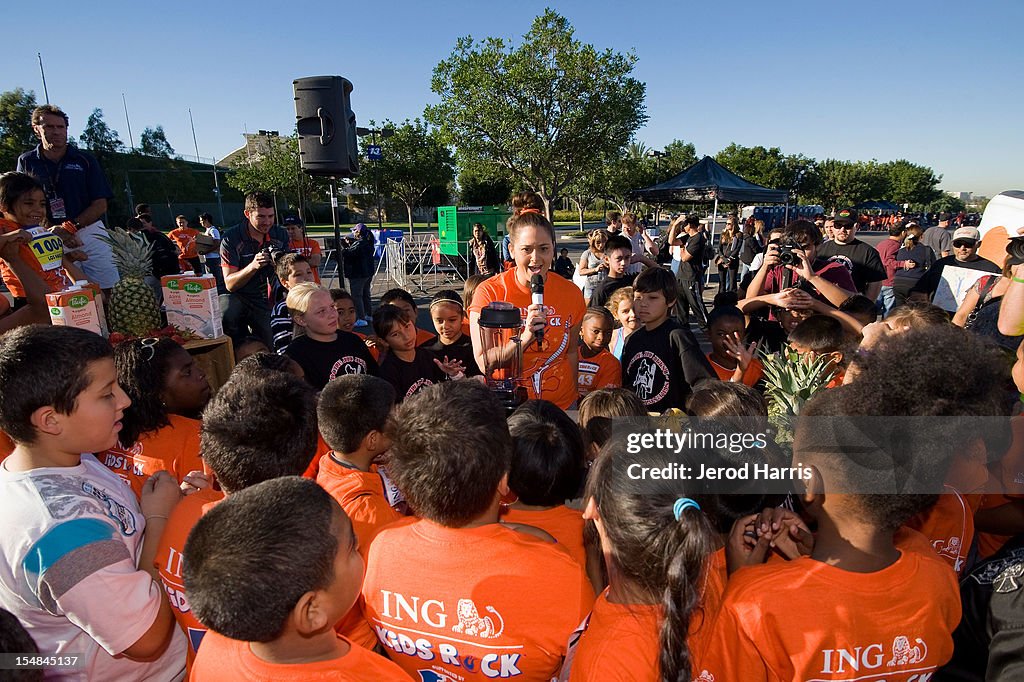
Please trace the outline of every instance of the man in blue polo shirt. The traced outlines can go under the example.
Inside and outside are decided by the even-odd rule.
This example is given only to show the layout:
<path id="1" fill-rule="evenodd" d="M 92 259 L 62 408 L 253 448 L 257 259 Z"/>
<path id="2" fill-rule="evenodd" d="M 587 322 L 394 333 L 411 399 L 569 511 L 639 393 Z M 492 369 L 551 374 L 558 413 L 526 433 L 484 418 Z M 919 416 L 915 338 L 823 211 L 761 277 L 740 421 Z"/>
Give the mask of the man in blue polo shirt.
<path id="1" fill-rule="evenodd" d="M 284 228 L 276 225 L 273 198 L 262 192 L 253 192 L 245 196 L 244 211 L 245 219 L 238 225 L 224 232 L 220 248 L 221 264 L 229 301 L 223 322 L 225 332 L 238 344 L 248 335 L 259 337 L 269 347 L 274 347 L 270 324 L 272 305 L 269 298 L 269 288 L 274 280 L 274 256 L 288 251 L 289 237 Z"/>
<path id="2" fill-rule="evenodd" d="M 95 157 L 68 144 L 68 116 L 54 105 L 43 105 L 32 112 L 32 127 L 41 144 L 19 156 L 16 170 L 32 174 L 43 184 L 47 199 L 48 219 L 55 232 L 61 236 L 69 247 L 81 246 L 88 258 L 79 264 L 91 281 L 108 291 L 119 281 L 119 275 L 113 260 L 110 246 L 100 239 L 107 235 L 102 219 L 107 209 L 107 202 L 113 195 L 104 173 Z M 66 229 L 61 225 L 66 221 L 74 222 L 74 227 Z"/>

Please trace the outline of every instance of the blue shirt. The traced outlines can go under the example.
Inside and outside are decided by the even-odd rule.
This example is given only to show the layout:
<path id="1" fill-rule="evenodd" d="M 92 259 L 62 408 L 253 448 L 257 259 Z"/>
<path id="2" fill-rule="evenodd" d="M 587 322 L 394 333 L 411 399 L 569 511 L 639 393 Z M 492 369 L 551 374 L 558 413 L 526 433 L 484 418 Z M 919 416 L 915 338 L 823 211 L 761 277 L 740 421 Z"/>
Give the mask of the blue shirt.
<path id="1" fill-rule="evenodd" d="M 289 237 L 284 228 L 274 224 L 261 242 L 250 237 L 248 221 L 244 220 L 242 223 L 224 232 L 220 248 L 222 264 L 242 269 L 252 263 L 259 251 L 267 246 L 271 246 L 286 253 L 289 249 Z M 268 284 L 274 281 L 275 271 L 271 264 L 263 268 L 239 289 L 228 293 L 239 296 L 270 311 L 271 307 L 268 295 Z"/>
<path id="2" fill-rule="evenodd" d="M 50 224 L 58 224 L 64 220 L 76 221 L 81 213 L 96 199 L 112 199 L 113 193 L 101 166 L 94 156 L 69 144 L 63 158 L 56 162 L 51 161 L 42 155 L 41 144 L 21 155 L 18 160 L 17 171 L 33 174 L 43 185 L 48 201 L 47 211 Z M 63 218 L 51 214 L 51 203 L 53 199 L 58 197 L 64 201 L 65 214 Z"/>

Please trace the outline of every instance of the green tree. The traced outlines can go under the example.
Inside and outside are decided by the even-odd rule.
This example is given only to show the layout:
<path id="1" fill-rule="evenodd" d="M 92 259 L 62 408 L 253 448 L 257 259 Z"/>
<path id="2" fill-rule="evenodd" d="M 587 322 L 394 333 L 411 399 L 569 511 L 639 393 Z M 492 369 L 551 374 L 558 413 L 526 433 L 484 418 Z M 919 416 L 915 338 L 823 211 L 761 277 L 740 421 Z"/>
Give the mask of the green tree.
<path id="1" fill-rule="evenodd" d="M 34 93 L 20 88 L 0 93 L 0 170 L 13 170 L 16 166 L 18 157 L 37 143 L 31 124 L 31 114 L 37 105 Z"/>
<path id="2" fill-rule="evenodd" d="M 140 143 L 139 150 L 143 155 L 170 158 L 174 156 L 175 151 L 167 140 L 162 126 L 158 125 L 155 129 L 150 127 L 145 128 L 140 137 Z"/>
<path id="3" fill-rule="evenodd" d="M 300 194 L 307 199 L 314 196 L 324 196 L 327 190 L 325 181 L 313 178 L 299 169 L 298 138 L 294 136 L 258 138 L 259 144 L 253 144 L 254 150 L 252 154 L 238 160 L 227 177 L 227 183 L 244 194 L 253 191 L 269 192 L 285 200 L 292 206 L 300 206 Z"/>
<path id="4" fill-rule="evenodd" d="M 885 198 L 888 188 L 888 178 L 884 168 L 877 161 L 863 162 L 855 162 L 829 159 L 817 164 L 817 174 L 820 182 L 817 199 L 828 210 L 835 210 L 865 201 Z"/>
<path id="5" fill-rule="evenodd" d="M 931 168 L 900 159 L 883 165 L 888 181 L 888 190 L 885 198 L 899 204 L 912 204 L 921 205 L 928 204 L 940 198 L 943 193 L 937 188 L 942 176 L 936 176 Z"/>
<path id="6" fill-rule="evenodd" d="M 459 189 L 459 203 L 464 206 L 507 205 L 514 190 L 514 182 L 499 169 L 493 168 L 489 171 L 478 171 L 471 168 L 461 167 L 457 181 Z"/>
<path id="7" fill-rule="evenodd" d="M 678 174 L 698 161 L 695 145 L 674 138 L 663 150 L 665 156 L 657 160 L 656 166 L 657 175 L 656 182 L 663 182 Z"/>
<path id="8" fill-rule="evenodd" d="M 385 127 L 394 128 L 394 135 L 380 140 L 382 160 L 369 162 L 375 164 L 381 193 L 401 201 L 406 207 L 410 233 L 413 229 L 413 210 L 421 205 L 428 191 L 433 188 L 434 201 L 441 195 L 448 196 L 447 189 L 455 177 L 453 156 L 437 130 L 417 119 L 413 121 L 406 120 L 400 127 L 386 122 Z M 372 141 L 367 137 L 363 137 L 364 155 L 365 147 Z M 363 174 L 369 174 L 369 169 L 365 169 Z"/>
<path id="9" fill-rule="evenodd" d="M 645 85 L 631 76 L 637 56 L 598 50 L 573 38 L 573 29 L 567 20 L 550 9 L 535 19 L 518 48 L 497 37 L 478 42 L 467 36 L 459 39 L 451 55 L 433 70 L 432 89 L 442 101 L 426 109 L 426 119 L 440 128 L 445 140 L 456 148 L 461 159 L 505 168 L 515 180 L 541 195 L 550 218 L 552 201 L 562 195 L 565 189 L 629 142 L 634 132 L 646 121 Z"/>
<path id="10" fill-rule="evenodd" d="M 929 213 L 948 212 L 955 214 L 966 209 L 965 203 L 960 199 L 945 192 L 940 192 L 939 195 L 925 206 L 924 210 Z"/>
<path id="11" fill-rule="evenodd" d="M 79 139 L 85 148 L 95 153 L 118 152 L 123 150 L 124 146 L 119 137 L 117 132 L 109 127 L 103 118 L 103 111 L 97 107 L 88 118 L 84 130 Z"/>

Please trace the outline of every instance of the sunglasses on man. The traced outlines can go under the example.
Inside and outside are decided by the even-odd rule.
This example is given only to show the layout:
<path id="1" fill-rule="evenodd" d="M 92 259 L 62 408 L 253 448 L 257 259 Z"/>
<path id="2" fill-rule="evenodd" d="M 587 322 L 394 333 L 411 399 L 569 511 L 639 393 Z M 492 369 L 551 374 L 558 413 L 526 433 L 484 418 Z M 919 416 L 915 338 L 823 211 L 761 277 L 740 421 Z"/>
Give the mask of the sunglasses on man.
<path id="1" fill-rule="evenodd" d="M 974 240 L 954 240 L 952 243 L 953 247 L 958 248 L 973 248 L 977 246 L 977 242 Z"/>

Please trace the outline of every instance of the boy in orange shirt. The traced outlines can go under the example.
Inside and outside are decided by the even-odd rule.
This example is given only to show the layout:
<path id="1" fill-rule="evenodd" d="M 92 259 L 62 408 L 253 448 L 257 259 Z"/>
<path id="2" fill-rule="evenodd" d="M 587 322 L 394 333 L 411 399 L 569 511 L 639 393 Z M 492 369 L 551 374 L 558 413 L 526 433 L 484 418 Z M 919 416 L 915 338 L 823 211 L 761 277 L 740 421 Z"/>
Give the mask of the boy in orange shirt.
<path id="1" fill-rule="evenodd" d="M 475 381 L 456 381 L 432 386 L 398 407 L 386 430 L 392 441 L 389 467 L 399 488 L 420 518 L 406 518 L 381 531 L 369 549 L 363 592 L 366 616 L 390 656 L 414 679 L 483 680 L 501 676 L 527 681 L 547 681 L 559 669 L 569 635 L 590 609 L 594 595 L 581 567 L 562 549 L 499 523 L 500 502 L 509 493 L 508 478 L 512 445 L 501 405 L 488 389 Z"/>
<path id="2" fill-rule="evenodd" d="M 191 671 L 191 682 L 234 680 L 305 680 L 323 679 L 395 681 L 408 679 L 397 665 L 335 633 L 334 624 L 352 607 L 358 596 L 364 565 L 350 521 L 333 498 L 314 482 L 298 477 L 285 477 L 263 482 L 234 494 L 199 520 L 186 543 L 185 585 L 197 617 L 210 628 Z"/>
<path id="3" fill-rule="evenodd" d="M 844 680 L 855 678 L 923 679 L 952 656 L 951 632 L 962 615 L 955 573 L 932 553 L 895 545 L 893 536 L 903 523 L 935 502 L 934 494 L 865 494 L 848 490 L 879 489 L 863 476 L 872 470 L 891 485 L 893 470 L 916 487 L 910 492 L 940 491 L 953 456 L 981 434 L 964 432 L 964 420 L 930 420 L 928 431 L 908 439 L 901 433 L 891 447 L 847 449 L 848 442 L 863 444 L 866 433 L 862 426 L 844 438 L 835 418 L 844 415 L 869 416 L 947 416 L 992 414 L 999 404 L 1001 365 L 998 355 L 956 328 L 930 328 L 906 332 L 873 348 L 854 383 L 817 394 L 803 409 L 797 427 L 793 461 L 814 470 L 801 499 L 806 512 L 818 523 L 812 554 L 789 562 L 747 567 L 731 576 L 710 648 L 698 667 L 708 679 L 727 680 L 809 679 Z M 930 349 L 929 362 L 907 363 L 920 347 Z M 962 375 L 947 372 L 955 353 Z M 943 396 L 942 408 L 936 413 L 932 396 Z M 884 446 L 885 433 L 871 433 Z"/>
<path id="4" fill-rule="evenodd" d="M 350 519 L 362 553 L 366 555 L 372 541 L 383 527 L 400 519 L 401 515 L 390 504 L 386 490 L 387 485 L 373 463 L 374 459 L 389 449 L 390 441 L 384 434 L 384 428 L 395 402 L 395 391 L 386 380 L 367 375 L 344 375 L 329 382 L 320 395 L 317 409 L 319 429 L 331 450 L 321 458 L 316 481 L 337 500 Z"/>
<path id="5" fill-rule="evenodd" d="M 578 377 L 580 398 L 594 390 L 621 386 L 621 365 L 608 349 L 612 334 L 613 318 L 610 311 L 602 307 L 589 307 L 584 315 L 579 348 L 579 368 Z"/>
<path id="6" fill-rule="evenodd" d="M 507 421 L 513 444 L 512 460 L 509 475 L 509 487 L 518 500 L 509 504 L 502 517 L 502 521 L 538 527 L 551 534 L 582 567 L 586 568 L 587 560 L 583 535 L 584 520 L 581 510 L 568 508 L 565 502 L 578 496 L 584 479 L 584 446 L 581 430 L 564 411 L 548 401 L 531 400 L 518 407 Z"/>
<path id="7" fill-rule="evenodd" d="M 191 271 L 197 274 L 202 274 L 202 264 L 199 257 L 196 239 L 200 233 L 197 229 L 189 227 L 187 218 L 183 215 L 178 215 L 176 219 L 176 228 L 168 233 L 168 237 L 174 242 L 178 249 L 179 255 L 179 265 L 182 271 Z"/>
<path id="8" fill-rule="evenodd" d="M 313 279 L 317 284 L 321 283 L 319 272 L 322 250 L 319 242 L 308 237 L 305 232 L 305 226 L 302 220 L 296 217 L 284 218 L 283 225 L 289 237 L 289 249 L 305 257 L 308 261 L 312 269 Z"/>
<path id="9" fill-rule="evenodd" d="M 202 428 L 202 456 L 206 468 L 212 475 L 214 485 L 186 497 L 171 514 L 159 543 L 154 563 L 172 606 L 176 620 L 188 638 L 188 663 L 192 663 L 206 632 L 206 627 L 196 619 L 185 590 L 183 575 L 186 539 L 196 522 L 225 497 L 266 480 L 301 474 L 308 463 L 316 446 L 316 397 L 312 388 L 303 380 L 283 372 L 262 370 L 251 372 L 235 372 L 206 408 Z"/>

